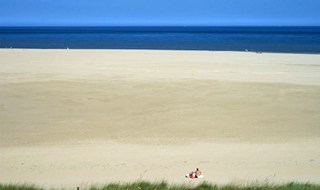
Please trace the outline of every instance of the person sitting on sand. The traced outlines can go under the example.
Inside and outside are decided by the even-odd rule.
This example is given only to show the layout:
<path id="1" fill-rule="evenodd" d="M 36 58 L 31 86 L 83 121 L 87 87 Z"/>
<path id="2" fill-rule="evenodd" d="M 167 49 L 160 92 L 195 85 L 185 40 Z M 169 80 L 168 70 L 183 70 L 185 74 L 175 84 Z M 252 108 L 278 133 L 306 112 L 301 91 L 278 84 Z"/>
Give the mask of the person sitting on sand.
<path id="1" fill-rule="evenodd" d="M 197 169 L 196 167 L 196 171 L 191 171 L 189 174 L 189 178 L 198 178 L 201 174 L 201 172 L 198 167 Z"/>
<path id="2" fill-rule="evenodd" d="M 191 178 L 195 178 L 196 175 L 194 171 L 190 171 L 192 172 L 189 172 L 188 176 L 185 176 Z"/>
<path id="3" fill-rule="evenodd" d="M 196 168 L 196 171 L 193 173 L 195 173 L 195 177 L 198 178 L 200 175 L 201 177 L 202 172 L 198 169 L 200 168 Z"/>

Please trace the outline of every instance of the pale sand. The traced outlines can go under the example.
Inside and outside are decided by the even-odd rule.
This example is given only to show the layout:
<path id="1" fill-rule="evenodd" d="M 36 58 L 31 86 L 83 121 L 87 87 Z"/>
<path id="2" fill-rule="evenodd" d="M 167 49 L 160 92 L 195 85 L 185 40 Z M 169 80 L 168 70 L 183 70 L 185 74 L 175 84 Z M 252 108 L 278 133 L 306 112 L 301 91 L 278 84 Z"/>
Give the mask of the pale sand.
<path id="1" fill-rule="evenodd" d="M 77 185 L 89 183 L 103 183 L 113 181 L 130 181 L 138 179 L 155 180 L 165 179 L 171 182 L 189 182 L 183 175 L 198 166 L 203 171 L 206 180 L 217 183 L 240 182 L 268 180 L 272 182 L 280 182 L 296 180 L 320 183 L 320 55 L 281 54 L 240 52 L 173 51 L 133 50 L 37 50 L 1 49 L 0 57 L 0 182 L 31 182 L 47 186 L 73 187 Z"/>

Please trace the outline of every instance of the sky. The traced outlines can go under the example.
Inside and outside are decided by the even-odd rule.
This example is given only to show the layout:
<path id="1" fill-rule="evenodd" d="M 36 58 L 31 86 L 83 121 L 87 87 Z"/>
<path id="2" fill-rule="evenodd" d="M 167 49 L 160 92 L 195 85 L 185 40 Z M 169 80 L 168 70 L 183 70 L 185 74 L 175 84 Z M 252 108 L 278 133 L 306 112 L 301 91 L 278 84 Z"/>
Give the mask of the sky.
<path id="1" fill-rule="evenodd" d="M 0 26 L 320 26 L 320 0 L 0 0 Z"/>

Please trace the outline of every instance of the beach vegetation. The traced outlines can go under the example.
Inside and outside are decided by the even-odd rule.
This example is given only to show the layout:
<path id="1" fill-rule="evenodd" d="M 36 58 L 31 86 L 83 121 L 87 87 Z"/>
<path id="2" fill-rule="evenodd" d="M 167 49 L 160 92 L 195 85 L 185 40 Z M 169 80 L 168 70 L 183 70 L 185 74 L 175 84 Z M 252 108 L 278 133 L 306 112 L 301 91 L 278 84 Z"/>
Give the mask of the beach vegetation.
<path id="1" fill-rule="evenodd" d="M 75 187 L 74 190 L 126 190 L 320 190 L 320 184 L 304 183 L 293 182 L 284 184 L 272 184 L 268 183 L 264 184 L 256 184 L 258 183 L 244 185 L 236 184 L 219 185 L 211 183 L 206 181 L 202 182 L 197 185 L 187 184 L 170 184 L 165 181 L 157 182 L 139 181 L 134 182 L 124 183 L 119 182 L 113 183 L 109 183 L 102 185 L 94 185 L 86 187 Z M 0 184 L 0 190 L 42 190 L 47 189 L 39 186 L 27 184 Z"/>

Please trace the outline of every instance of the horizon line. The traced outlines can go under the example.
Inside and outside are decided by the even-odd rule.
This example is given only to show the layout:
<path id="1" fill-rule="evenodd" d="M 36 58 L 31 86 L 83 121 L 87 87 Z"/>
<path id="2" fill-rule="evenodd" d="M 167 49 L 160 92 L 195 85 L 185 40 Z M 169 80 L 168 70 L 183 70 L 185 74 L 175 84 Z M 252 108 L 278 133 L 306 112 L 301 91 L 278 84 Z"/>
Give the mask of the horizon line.
<path id="1" fill-rule="evenodd" d="M 320 25 L 280 25 L 282 26 L 276 25 L 17 25 L 13 26 L 7 25 L 1 26 L 0 24 L 0 28 L 11 27 L 320 27 Z"/>

